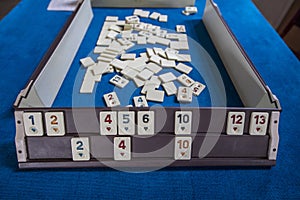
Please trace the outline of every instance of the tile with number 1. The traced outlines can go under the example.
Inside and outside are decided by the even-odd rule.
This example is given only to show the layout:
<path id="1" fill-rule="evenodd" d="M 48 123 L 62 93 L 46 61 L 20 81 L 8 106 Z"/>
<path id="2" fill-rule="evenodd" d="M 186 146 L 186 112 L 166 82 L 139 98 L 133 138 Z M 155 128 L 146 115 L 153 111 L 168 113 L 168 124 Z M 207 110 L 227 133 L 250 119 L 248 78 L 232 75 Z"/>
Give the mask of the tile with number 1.
<path id="1" fill-rule="evenodd" d="M 25 130 L 25 134 L 28 136 L 43 136 L 43 130 L 42 115 L 40 112 L 36 112 L 36 113 L 33 112 L 23 113 L 23 121 Z"/>

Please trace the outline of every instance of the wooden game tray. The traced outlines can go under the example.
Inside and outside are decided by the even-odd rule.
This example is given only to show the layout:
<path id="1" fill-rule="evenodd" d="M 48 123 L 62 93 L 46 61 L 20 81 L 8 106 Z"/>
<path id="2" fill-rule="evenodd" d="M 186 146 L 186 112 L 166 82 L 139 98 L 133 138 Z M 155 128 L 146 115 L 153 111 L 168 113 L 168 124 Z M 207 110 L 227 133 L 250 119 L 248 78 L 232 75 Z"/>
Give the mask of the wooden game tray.
<path id="1" fill-rule="evenodd" d="M 224 20 L 217 7 L 211 0 L 207 0 L 202 20 L 211 40 L 221 59 L 235 91 L 244 106 L 230 106 L 219 104 L 203 107 L 155 106 L 145 108 L 127 107 L 122 107 L 109 108 L 92 105 L 84 107 L 57 105 L 53 106 L 84 38 L 93 17 L 93 11 L 90 1 L 86 0 L 81 3 L 62 29 L 35 71 L 24 89 L 20 93 L 14 105 L 15 111 L 16 135 L 15 139 L 19 168 L 90 167 L 101 167 L 105 166 L 117 168 L 156 169 L 168 166 L 273 166 L 276 162 L 279 138 L 278 127 L 281 108 L 278 100 L 265 83 Z M 150 111 L 154 113 L 154 135 L 150 136 L 134 135 L 101 135 L 99 127 L 99 113 L 108 111 L 119 113 L 121 111 L 132 111 L 137 118 L 139 112 Z M 65 135 L 51 135 L 46 131 L 40 132 L 36 135 L 27 133 L 25 116 L 32 114 L 39 117 L 42 130 L 48 130 L 48 124 L 46 124 L 47 113 L 61 113 L 63 117 L 59 123 L 63 124 Z M 174 135 L 175 116 L 178 111 L 191 112 L 191 129 L 190 134 Z M 115 138 L 130 138 L 130 160 L 116 160 L 114 153 L 114 142 Z M 179 139 L 191 138 L 190 158 L 180 159 L 174 159 L 175 148 Z M 75 139 L 86 138 L 89 144 L 83 147 L 88 155 L 88 160 L 74 160 L 74 151 L 71 140 Z M 242 115 L 242 134 L 232 134 L 228 133 L 234 119 L 233 115 Z M 267 119 L 257 129 L 265 130 L 265 133 L 253 133 L 253 120 L 262 118 Z M 100 6 L 102 1 L 92 1 L 95 6 Z M 39 126 L 33 128 L 39 130 Z"/>

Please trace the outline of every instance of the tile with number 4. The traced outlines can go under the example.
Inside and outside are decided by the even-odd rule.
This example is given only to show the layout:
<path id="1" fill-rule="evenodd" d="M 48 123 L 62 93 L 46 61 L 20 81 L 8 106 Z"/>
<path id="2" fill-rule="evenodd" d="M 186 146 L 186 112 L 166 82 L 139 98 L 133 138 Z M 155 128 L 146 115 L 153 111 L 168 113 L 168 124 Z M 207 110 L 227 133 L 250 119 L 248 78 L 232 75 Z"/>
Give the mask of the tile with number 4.
<path id="1" fill-rule="evenodd" d="M 227 129 L 226 131 L 228 135 L 243 135 L 245 120 L 245 113 L 243 112 L 229 112 L 227 118 Z"/>
<path id="2" fill-rule="evenodd" d="M 138 134 L 141 135 L 154 135 L 154 122 L 155 124 L 154 117 L 154 111 L 139 111 L 138 114 Z"/>
<path id="3" fill-rule="evenodd" d="M 174 131 L 176 135 L 178 135 L 191 134 L 192 122 L 192 112 L 190 111 L 176 111 L 175 114 L 175 129 Z"/>
<path id="4" fill-rule="evenodd" d="M 145 96 L 137 96 L 133 98 L 135 106 L 136 107 L 148 107 L 148 103 Z"/>
<path id="5" fill-rule="evenodd" d="M 118 131 L 119 135 L 134 135 L 135 133 L 135 112 L 131 111 L 122 111 L 118 112 Z"/>
<path id="6" fill-rule="evenodd" d="M 64 115 L 63 113 L 64 112 L 47 112 L 46 114 L 45 112 L 46 127 L 46 131 L 48 136 L 61 136 L 65 135 Z"/>
<path id="7" fill-rule="evenodd" d="M 269 113 L 263 112 L 252 112 L 250 122 L 249 134 L 252 135 L 266 135 L 268 125 Z"/>
<path id="8" fill-rule="evenodd" d="M 86 161 L 90 160 L 89 145 L 89 139 L 86 137 L 82 138 L 72 138 L 71 141 L 72 155 L 73 161 Z"/>
<path id="9" fill-rule="evenodd" d="M 175 137 L 175 142 L 174 159 L 177 160 L 190 160 L 191 158 L 192 140 L 192 138 L 190 137 Z"/>
<path id="10" fill-rule="evenodd" d="M 23 115 L 23 119 L 25 131 L 25 134 L 28 136 L 43 136 L 43 129 L 42 118 L 42 114 L 38 112 L 36 113 L 30 112 L 28 113 L 24 113 Z"/>
<path id="11" fill-rule="evenodd" d="M 183 25 L 176 25 L 176 31 L 181 33 L 185 33 L 186 31 L 186 27 Z"/>
<path id="12" fill-rule="evenodd" d="M 177 100 L 181 103 L 188 103 L 192 102 L 192 89 L 189 87 L 178 87 L 177 96 Z"/>
<path id="13" fill-rule="evenodd" d="M 112 111 L 114 112 L 100 112 L 100 134 L 103 135 L 117 135 L 117 116 L 116 112 Z"/>
<path id="14" fill-rule="evenodd" d="M 114 140 L 114 160 L 131 160 L 131 138 L 129 137 L 115 137 Z"/>

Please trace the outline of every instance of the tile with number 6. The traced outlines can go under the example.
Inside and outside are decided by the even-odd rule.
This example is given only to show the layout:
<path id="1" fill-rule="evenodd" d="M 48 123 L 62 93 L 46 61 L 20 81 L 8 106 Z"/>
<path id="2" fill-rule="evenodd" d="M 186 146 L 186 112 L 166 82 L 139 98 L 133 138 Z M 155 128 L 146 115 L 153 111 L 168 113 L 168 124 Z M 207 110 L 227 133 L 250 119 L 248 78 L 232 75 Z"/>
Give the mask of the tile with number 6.
<path id="1" fill-rule="evenodd" d="M 154 111 L 139 111 L 138 114 L 138 134 L 141 135 L 154 135 L 154 122 L 155 124 L 154 117 Z"/>

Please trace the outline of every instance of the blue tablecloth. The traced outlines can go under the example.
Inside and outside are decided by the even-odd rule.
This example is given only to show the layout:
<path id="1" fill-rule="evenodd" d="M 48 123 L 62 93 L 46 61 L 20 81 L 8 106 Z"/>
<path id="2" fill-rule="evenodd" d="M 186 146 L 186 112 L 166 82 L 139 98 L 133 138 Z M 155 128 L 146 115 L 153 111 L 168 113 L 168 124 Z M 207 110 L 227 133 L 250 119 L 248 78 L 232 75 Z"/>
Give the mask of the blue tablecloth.
<path id="1" fill-rule="evenodd" d="M 37 170 L 23 171 L 18 169 L 14 144 L 14 137 L 15 131 L 12 105 L 17 95 L 24 86 L 45 52 L 70 14 L 69 12 L 47 12 L 46 8 L 49 1 L 45 0 L 36 1 L 32 0 L 22 0 L 20 4 L 5 18 L 0 23 L 0 62 L 1 66 L 0 95 L 0 147 L 2 151 L 0 155 L 0 198 L 7 199 L 17 198 L 21 199 L 50 199 L 55 198 L 64 199 L 73 198 L 80 199 L 87 198 L 110 199 L 246 199 L 300 199 L 299 144 L 299 121 L 300 69 L 299 62 L 277 34 L 257 10 L 250 0 L 216 0 L 224 17 L 268 85 L 279 98 L 283 108 L 280 127 L 280 141 L 277 165 L 270 169 L 197 169 L 183 168 L 174 170 L 166 169 L 149 173 L 132 174 L 106 169 L 93 169 Z M 204 0 L 199 0 L 198 5 L 199 10 L 203 8 Z"/>

